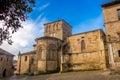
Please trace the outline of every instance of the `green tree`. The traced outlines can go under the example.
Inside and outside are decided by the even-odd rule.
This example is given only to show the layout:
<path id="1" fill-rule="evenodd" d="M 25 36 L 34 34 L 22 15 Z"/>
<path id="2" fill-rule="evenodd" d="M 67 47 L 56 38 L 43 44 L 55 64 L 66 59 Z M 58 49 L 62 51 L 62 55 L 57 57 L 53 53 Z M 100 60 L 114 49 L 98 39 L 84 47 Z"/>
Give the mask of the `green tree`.
<path id="1" fill-rule="evenodd" d="M 20 28 L 24 27 L 21 25 L 21 22 L 26 20 L 28 17 L 28 13 L 31 13 L 33 9 L 33 8 L 35 5 L 35 0 L 0 0 L 0 21 L 3 22 L 4 25 L 2 26 L 0 26 L 0 45 L 4 42 L 2 41 L 6 41 L 11 45 L 13 42 L 11 39 L 13 33 L 17 32 L 19 29 Z"/>

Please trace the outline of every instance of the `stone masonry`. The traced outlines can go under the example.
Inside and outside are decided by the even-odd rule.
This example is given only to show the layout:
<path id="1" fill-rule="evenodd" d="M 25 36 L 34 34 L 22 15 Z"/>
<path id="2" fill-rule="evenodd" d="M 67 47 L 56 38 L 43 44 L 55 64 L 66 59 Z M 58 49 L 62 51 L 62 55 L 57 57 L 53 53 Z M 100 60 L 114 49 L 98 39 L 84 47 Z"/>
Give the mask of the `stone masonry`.
<path id="1" fill-rule="evenodd" d="M 100 29 L 86 32 L 77 34 L 72 34 L 72 28 L 67 22 L 63 20 L 59 20 L 54 22 L 49 22 L 51 23 L 44 24 L 44 36 L 39 38 L 37 38 L 35 39 L 36 43 L 34 46 L 34 51 L 29 52 L 20 54 L 18 56 L 18 65 L 17 70 L 18 74 L 21 74 L 32 73 L 36 74 L 40 72 L 44 72 L 55 71 L 59 70 L 62 71 L 81 70 L 105 70 L 108 68 L 112 68 L 116 69 L 120 67 L 120 10 L 120 1 L 116 0 L 103 4 L 102 5 L 104 16 L 105 23 L 104 24 L 106 29 L 106 33 L 105 33 Z"/>
<path id="2" fill-rule="evenodd" d="M 115 0 L 115 1 L 110 2 L 102 5 L 104 16 L 104 23 L 106 30 L 106 36 L 108 45 L 108 49 L 109 49 L 108 51 L 109 55 L 108 53 L 109 57 L 109 63 L 112 68 L 120 68 L 120 10 L 119 12 L 120 8 L 120 2 L 119 0 Z"/>
<path id="3" fill-rule="evenodd" d="M 0 48 L 0 79 L 1 77 L 12 76 L 14 72 L 13 62 L 13 59 L 14 55 Z"/>

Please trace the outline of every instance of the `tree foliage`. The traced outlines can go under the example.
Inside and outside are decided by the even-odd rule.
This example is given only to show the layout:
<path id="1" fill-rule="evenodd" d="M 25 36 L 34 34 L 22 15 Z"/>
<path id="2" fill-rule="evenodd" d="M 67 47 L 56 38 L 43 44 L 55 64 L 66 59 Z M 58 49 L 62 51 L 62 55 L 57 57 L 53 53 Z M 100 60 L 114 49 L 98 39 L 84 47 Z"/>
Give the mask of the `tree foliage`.
<path id="1" fill-rule="evenodd" d="M 28 17 L 28 13 L 32 12 L 33 8 L 35 5 L 35 0 L 0 0 L 0 21 L 3 22 L 4 25 L 2 26 L 0 26 L 0 45 L 4 42 L 2 41 L 6 41 L 10 44 L 11 44 L 13 43 L 11 39 L 13 33 L 17 32 L 19 28 L 20 28 L 24 27 L 21 25 L 21 22 L 26 20 Z"/>

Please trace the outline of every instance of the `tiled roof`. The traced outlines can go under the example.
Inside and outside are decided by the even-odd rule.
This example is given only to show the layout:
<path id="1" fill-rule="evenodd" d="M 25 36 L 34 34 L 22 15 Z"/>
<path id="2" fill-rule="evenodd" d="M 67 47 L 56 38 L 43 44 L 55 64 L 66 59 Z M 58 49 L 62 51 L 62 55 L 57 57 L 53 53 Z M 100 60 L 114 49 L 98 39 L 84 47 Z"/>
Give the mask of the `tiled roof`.
<path id="1" fill-rule="evenodd" d="M 14 55 L 0 48 L 0 54 L 4 55 L 13 56 L 14 56 Z"/>

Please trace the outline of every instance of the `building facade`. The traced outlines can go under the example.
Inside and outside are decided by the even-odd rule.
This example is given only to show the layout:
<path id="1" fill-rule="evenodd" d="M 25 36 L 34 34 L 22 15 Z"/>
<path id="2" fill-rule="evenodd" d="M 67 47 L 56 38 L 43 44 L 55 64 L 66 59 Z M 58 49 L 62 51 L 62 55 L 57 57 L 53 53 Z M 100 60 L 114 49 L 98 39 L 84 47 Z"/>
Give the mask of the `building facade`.
<path id="1" fill-rule="evenodd" d="M 109 48 L 108 52 L 109 58 L 109 63 L 111 67 L 116 68 L 120 68 L 120 0 L 114 0 L 114 1 L 107 3 L 106 3 L 102 5 L 104 16 L 104 23 L 106 30 L 106 35 L 108 46 L 108 50 Z"/>
<path id="2" fill-rule="evenodd" d="M 45 24 L 44 25 L 44 36 L 39 38 L 35 39 L 36 43 L 34 46 L 34 51 L 29 52 L 20 54 L 18 56 L 18 65 L 17 70 L 18 74 L 33 73 L 45 72 L 52 71 L 56 71 L 60 69 L 60 71 L 80 70 L 105 70 L 108 68 L 119 68 L 120 65 L 119 64 L 120 58 L 119 60 L 120 54 L 120 20 L 120 1 L 119 1 L 114 0 L 114 1 L 108 3 L 102 4 L 103 11 L 104 15 L 105 25 L 106 31 L 106 35 L 101 29 L 87 32 L 76 34 L 72 35 L 72 28 L 66 21 L 62 20 L 60 20 L 53 22 Z"/>
<path id="3" fill-rule="evenodd" d="M 68 70 L 81 70 L 102 69 L 102 70 L 106 69 L 107 65 L 106 67 L 107 63 L 106 64 L 107 59 L 106 48 L 105 49 L 106 44 L 104 44 L 105 40 L 105 35 L 102 30 L 95 30 L 93 31 L 87 32 L 73 35 L 68 37 L 66 43 L 63 47 L 64 60 L 62 61 L 64 61 L 63 66 L 69 67 L 68 68 Z M 64 67 L 63 69 L 65 69 Z"/>
<path id="4" fill-rule="evenodd" d="M 13 63 L 13 59 L 14 55 L 0 48 L 0 78 L 9 76 L 13 75 L 14 71 Z"/>

